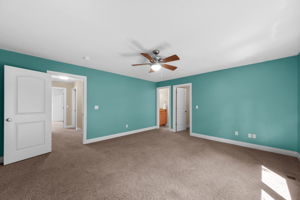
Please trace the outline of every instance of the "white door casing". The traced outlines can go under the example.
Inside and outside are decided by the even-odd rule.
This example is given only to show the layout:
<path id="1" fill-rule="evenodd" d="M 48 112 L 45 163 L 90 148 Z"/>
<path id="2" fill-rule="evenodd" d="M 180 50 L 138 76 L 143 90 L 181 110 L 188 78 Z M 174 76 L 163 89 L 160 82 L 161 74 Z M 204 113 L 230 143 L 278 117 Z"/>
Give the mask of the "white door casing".
<path id="1" fill-rule="evenodd" d="M 51 152 L 51 80 L 48 74 L 40 72 L 13 67 L 9 66 L 5 66 L 4 79 L 4 103 L 5 107 L 4 116 L 5 121 L 4 126 L 4 165 L 8 164 L 29 158 L 50 152 Z"/>
<path id="2" fill-rule="evenodd" d="M 186 95 L 186 88 L 176 88 L 176 124 L 176 131 L 181 131 L 186 130 L 187 126 L 186 125 L 186 116 L 187 112 Z"/>
<path id="3" fill-rule="evenodd" d="M 65 73 L 52 71 L 47 71 L 47 72 L 50 76 L 52 75 L 56 75 L 69 76 L 74 78 L 79 79 L 83 81 L 83 114 L 83 135 L 82 140 L 83 138 L 83 144 L 87 144 L 88 143 L 87 134 L 87 100 L 87 77 L 85 76 L 78 75 Z"/>
<path id="4" fill-rule="evenodd" d="M 64 113 L 65 107 L 64 109 L 65 101 L 65 90 L 62 88 L 52 88 L 52 121 L 59 122 L 64 122 Z"/>

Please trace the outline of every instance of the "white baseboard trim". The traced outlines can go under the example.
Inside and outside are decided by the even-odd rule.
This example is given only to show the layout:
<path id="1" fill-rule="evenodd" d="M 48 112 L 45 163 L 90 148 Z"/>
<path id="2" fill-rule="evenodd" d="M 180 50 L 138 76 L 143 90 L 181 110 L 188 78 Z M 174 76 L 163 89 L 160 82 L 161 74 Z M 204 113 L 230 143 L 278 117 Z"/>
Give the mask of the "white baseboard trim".
<path id="1" fill-rule="evenodd" d="M 85 144 L 88 144 L 101 141 L 110 139 L 124 136 L 133 134 L 146 131 L 150 130 L 157 129 L 157 126 L 154 126 L 150 127 L 134 130 L 126 132 L 119 133 L 105 136 L 89 139 L 86 140 Z"/>
<path id="2" fill-rule="evenodd" d="M 201 134 L 195 133 L 191 133 L 190 136 L 211 140 L 219 142 L 231 144 L 244 147 L 260 150 L 275 153 L 295 157 L 299 159 L 300 158 L 298 152 L 287 150 L 271 147 L 260 145 L 244 142 L 233 140 L 212 136 Z"/>
<path id="3" fill-rule="evenodd" d="M 0 156 L 0 164 L 3 164 L 3 160 L 4 161 L 2 156 L 1 158 Z"/>

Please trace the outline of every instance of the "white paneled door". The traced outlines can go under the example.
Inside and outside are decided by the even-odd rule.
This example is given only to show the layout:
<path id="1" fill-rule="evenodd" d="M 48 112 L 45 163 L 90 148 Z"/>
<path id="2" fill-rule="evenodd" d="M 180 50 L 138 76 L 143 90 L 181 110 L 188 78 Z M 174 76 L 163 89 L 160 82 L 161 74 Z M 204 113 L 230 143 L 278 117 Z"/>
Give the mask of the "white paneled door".
<path id="1" fill-rule="evenodd" d="M 59 122 L 64 122 L 64 116 L 65 94 L 65 89 L 63 88 L 52 88 L 52 121 Z"/>
<path id="2" fill-rule="evenodd" d="M 8 66 L 5 66 L 5 87 L 4 98 L 5 110 L 4 115 L 5 119 L 4 132 L 4 165 L 50 152 L 51 152 L 51 81 L 49 76 L 45 73 Z"/>
<path id="3" fill-rule="evenodd" d="M 176 111 L 176 131 L 181 131 L 186 130 L 187 126 L 186 127 L 186 123 L 187 117 L 186 119 L 187 114 L 186 97 L 186 88 L 177 88 L 176 91 Z"/>

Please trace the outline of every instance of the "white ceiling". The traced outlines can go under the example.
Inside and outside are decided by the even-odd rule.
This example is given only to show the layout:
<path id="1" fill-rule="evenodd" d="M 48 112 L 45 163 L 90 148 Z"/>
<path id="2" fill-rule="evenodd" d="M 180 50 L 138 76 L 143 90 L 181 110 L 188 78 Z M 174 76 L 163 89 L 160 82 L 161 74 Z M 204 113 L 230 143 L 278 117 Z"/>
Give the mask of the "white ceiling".
<path id="1" fill-rule="evenodd" d="M 170 79 L 248 64 L 295 55 L 300 51 L 300 0 L 294 0 L 150 0 L 39 0 L 0 0 L 0 48 L 69 63 L 130 76 L 153 81 L 158 81 Z M 168 56 L 176 53 L 182 60 L 172 63 L 180 68 L 174 72 L 165 70 L 149 74 L 147 66 L 137 67 L 131 67 L 131 64 L 146 62 L 138 53 L 152 50 L 156 48 L 161 49 L 161 56 Z M 83 60 L 82 56 L 89 56 L 91 60 Z"/>

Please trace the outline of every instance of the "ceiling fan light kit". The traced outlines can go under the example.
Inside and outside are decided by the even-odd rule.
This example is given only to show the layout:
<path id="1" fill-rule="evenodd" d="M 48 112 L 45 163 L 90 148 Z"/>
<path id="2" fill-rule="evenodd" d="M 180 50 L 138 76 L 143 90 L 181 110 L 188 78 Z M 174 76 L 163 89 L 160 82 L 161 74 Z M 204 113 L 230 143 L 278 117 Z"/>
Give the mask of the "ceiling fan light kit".
<path id="1" fill-rule="evenodd" d="M 180 60 L 180 59 L 177 55 L 173 55 L 165 58 L 164 59 L 162 58 L 158 55 L 160 51 L 158 50 L 152 50 L 153 56 L 147 53 L 141 53 L 142 57 L 143 56 L 150 61 L 150 63 L 136 64 L 131 65 L 133 66 L 137 66 L 150 65 L 150 71 L 148 72 L 155 72 L 159 71 L 162 67 L 173 71 L 177 69 L 177 68 L 178 67 L 167 64 L 164 63 L 175 61 Z"/>
<path id="2" fill-rule="evenodd" d="M 162 66 L 160 64 L 156 63 L 152 65 L 151 64 L 151 69 L 155 72 L 160 70 Z"/>

